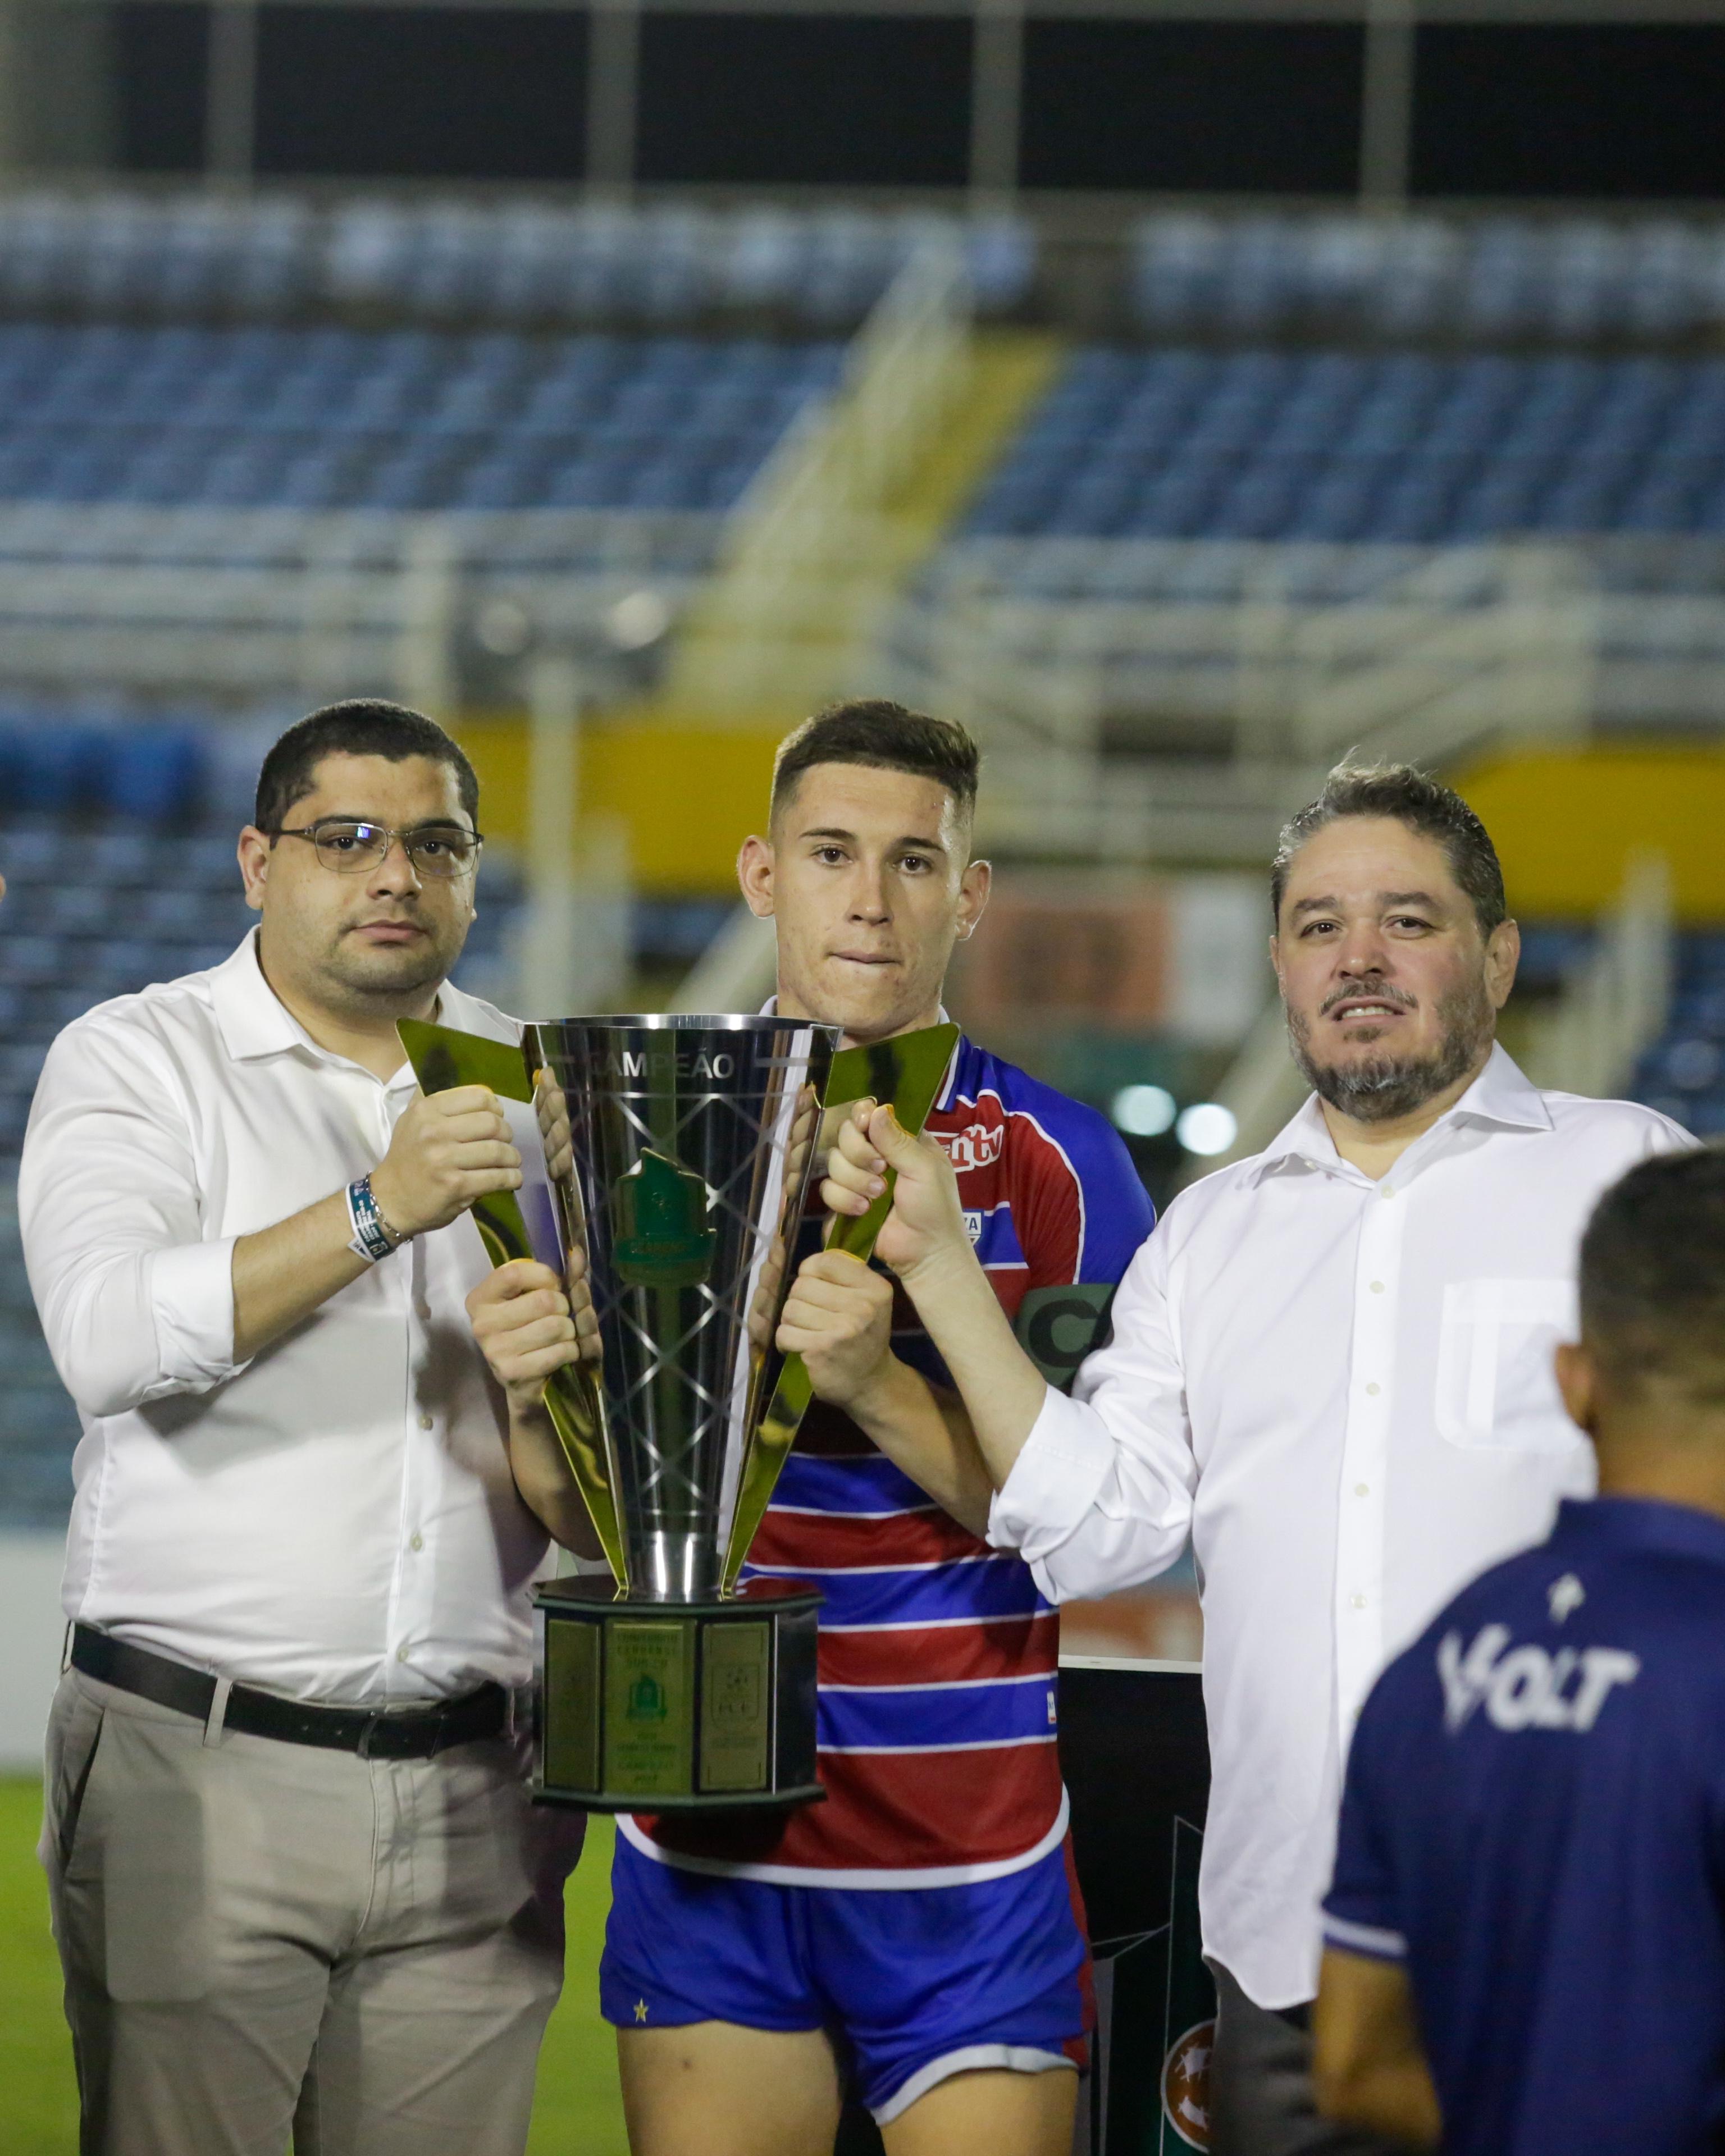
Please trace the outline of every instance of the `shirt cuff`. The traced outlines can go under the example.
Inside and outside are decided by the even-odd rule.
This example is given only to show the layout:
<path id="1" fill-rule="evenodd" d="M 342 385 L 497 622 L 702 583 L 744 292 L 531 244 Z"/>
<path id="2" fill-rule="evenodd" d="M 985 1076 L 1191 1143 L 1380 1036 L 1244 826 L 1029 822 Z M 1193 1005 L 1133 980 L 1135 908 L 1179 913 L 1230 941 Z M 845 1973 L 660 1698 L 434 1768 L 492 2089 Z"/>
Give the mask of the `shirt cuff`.
<path id="1" fill-rule="evenodd" d="M 234 1361 L 234 1303 L 232 1276 L 234 1238 L 181 1245 L 156 1251 L 151 1258 L 149 1297 L 157 1336 L 158 1366 L 162 1378 L 177 1387 L 214 1383 L 234 1375 L 239 1367 Z"/>
<path id="2" fill-rule="evenodd" d="M 1050 1553 L 1065 1542 L 1092 1507 L 1115 1462 L 1116 1443 L 1096 1411 L 1049 1388 L 1041 1410 L 1005 1481 L 991 1502 L 987 1539 L 993 1548 L 1017 1550 L 1031 1562 Z"/>
<path id="3" fill-rule="evenodd" d="M 1368 1924 L 1335 1916 L 1326 1908 L 1321 1922 L 1325 1944 L 1344 1952 L 1383 1961 L 1400 1962 L 1407 1959 L 1407 1941 L 1404 1934 L 1387 1926 Z"/>

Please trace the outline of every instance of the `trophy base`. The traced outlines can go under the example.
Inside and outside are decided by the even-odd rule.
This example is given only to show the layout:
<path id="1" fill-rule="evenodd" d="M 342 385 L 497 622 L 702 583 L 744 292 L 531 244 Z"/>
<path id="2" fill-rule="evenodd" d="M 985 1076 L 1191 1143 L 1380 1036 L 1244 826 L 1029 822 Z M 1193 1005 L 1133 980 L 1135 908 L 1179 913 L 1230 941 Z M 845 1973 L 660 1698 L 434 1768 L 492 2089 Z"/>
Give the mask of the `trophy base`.
<path id="1" fill-rule="evenodd" d="M 753 1580 L 733 1599 L 694 1604 L 624 1600 L 609 1578 L 579 1575 L 545 1583 L 534 1594 L 538 1641 L 538 1708 L 531 1789 L 534 1801 L 601 1812 L 721 1810 L 803 1804 L 824 1797 L 816 1771 L 817 1589 L 775 1580 Z"/>

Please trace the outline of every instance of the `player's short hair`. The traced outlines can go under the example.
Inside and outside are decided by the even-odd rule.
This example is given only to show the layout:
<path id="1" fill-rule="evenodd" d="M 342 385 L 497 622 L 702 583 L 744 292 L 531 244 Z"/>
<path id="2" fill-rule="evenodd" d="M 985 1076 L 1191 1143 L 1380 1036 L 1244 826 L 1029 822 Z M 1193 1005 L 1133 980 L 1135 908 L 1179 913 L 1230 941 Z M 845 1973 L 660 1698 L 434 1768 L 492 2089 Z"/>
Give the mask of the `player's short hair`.
<path id="1" fill-rule="evenodd" d="M 1725 1405 L 1725 1150 L 1712 1146 L 1647 1159 L 1629 1172 L 1600 1198 L 1584 1233 L 1579 1260 L 1582 1337 L 1607 1375 L 1630 1388 L 1657 1377 L 1670 1381 L 1702 1402 Z"/>
<path id="2" fill-rule="evenodd" d="M 857 698 L 829 706 L 803 722 L 779 746 L 774 763 L 769 813 L 776 818 L 807 771 L 819 765 L 840 763 L 886 769 L 935 780 L 950 792 L 962 817 L 968 819 L 973 812 L 982 759 L 978 744 L 963 725 L 911 711 L 895 701 Z"/>
<path id="3" fill-rule="evenodd" d="M 1271 891 L 1273 921 L 1280 924 L 1280 910 L 1294 857 L 1318 831 L 1344 818 L 1389 818 L 1435 841 L 1444 849 L 1455 881 L 1473 906 L 1482 937 L 1486 937 L 1507 917 L 1502 868 L 1491 839 L 1479 816 L 1453 789 L 1416 767 L 1404 763 L 1353 764 L 1344 762 L 1331 771 L 1320 795 L 1287 821 L 1281 833 L 1271 869 Z"/>
<path id="4" fill-rule="evenodd" d="M 479 784 L 472 765 L 456 742 L 435 721 L 413 709 L 386 700 L 356 698 L 330 704 L 297 721 L 280 737 L 265 756 L 259 775 L 254 811 L 255 827 L 273 837 L 279 834 L 295 804 L 313 791 L 317 764 L 331 754 L 372 755 L 396 763 L 418 756 L 447 765 L 456 773 L 460 804 L 472 823 L 477 824 Z"/>

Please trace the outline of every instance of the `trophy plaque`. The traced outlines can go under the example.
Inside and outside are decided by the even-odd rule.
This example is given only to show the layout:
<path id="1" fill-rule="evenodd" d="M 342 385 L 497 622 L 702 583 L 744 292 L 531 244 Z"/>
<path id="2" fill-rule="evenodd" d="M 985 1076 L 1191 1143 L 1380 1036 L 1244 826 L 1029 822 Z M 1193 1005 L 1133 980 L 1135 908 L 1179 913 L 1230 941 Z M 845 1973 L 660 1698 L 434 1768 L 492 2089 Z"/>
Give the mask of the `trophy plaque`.
<path id="1" fill-rule="evenodd" d="M 957 1037 L 951 1024 L 839 1053 L 837 1029 L 791 1019 L 676 1014 L 562 1020 L 527 1025 L 521 1050 L 410 1021 L 399 1029 L 424 1091 L 483 1082 L 503 1100 L 524 1164 L 523 1189 L 480 1200 L 475 1215 L 494 1261 L 537 1255 L 591 1300 L 598 1329 L 590 1357 L 555 1374 L 546 1402 L 611 1573 L 545 1581 L 535 1593 L 539 1698 L 533 1789 L 536 1799 L 596 1810 L 674 1811 L 816 1801 L 816 1588 L 799 1580 L 738 1576 L 811 1393 L 806 1370 L 773 1347 L 826 1113 L 865 1094 L 892 1103 L 906 1129 L 921 1130 Z M 829 1242 L 866 1259 L 891 1202 L 891 1189 L 864 1217 L 836 1221 Z"/>

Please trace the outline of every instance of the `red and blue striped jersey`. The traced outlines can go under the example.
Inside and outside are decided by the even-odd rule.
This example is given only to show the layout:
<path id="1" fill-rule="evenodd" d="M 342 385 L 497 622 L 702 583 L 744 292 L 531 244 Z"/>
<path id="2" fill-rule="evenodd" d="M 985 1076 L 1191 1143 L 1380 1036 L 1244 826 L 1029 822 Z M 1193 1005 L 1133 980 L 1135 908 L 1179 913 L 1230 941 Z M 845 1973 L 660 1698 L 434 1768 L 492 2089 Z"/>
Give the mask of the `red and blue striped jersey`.
<path id="1" fill-rule="evenodd" d="M 864 1887 L 955 1885 L 1003 1875 L 1037 1861 L 1065 1831 L 1065 1807 L 1056 1749 L 1057 1615 L 1016 1553 L 995 1551 L 940 1509 L 840 1412 L 817 1403 L 809 1413 L 750 1553 L 747 1571 L 811 1580 L 825 1595 L 819 1630 L 819 1768 L 827 1800 L 784 1814 L 734 1815 L 721 1823 L 685 1815 L 621 1822 L 636 1846 L 672 1863 L 795 1884 Z M 1117 1282 L 1153 1225 L 1150 1202 L 1122 1142 L 1103 1116 L 962 1039 L 927 1127 L 946 1144 L 978 1254 L 1009 1316 L 1037 1288 Z M 947 1374 L 902 1296 L 895 1318 L 895 1352 L 934 1378 Z"/>

